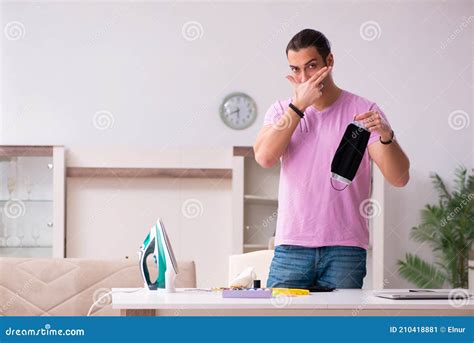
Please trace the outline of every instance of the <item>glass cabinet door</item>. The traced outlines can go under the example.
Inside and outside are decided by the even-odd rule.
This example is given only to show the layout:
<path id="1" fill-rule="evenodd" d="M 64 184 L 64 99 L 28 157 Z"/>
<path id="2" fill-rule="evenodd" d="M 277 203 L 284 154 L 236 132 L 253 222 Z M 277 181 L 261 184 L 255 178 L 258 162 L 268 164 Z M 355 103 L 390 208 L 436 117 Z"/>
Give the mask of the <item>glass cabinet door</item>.
<path id="1" fill-rule="evenodd" d="M 35 147 L 29 147 L 27 151 L 17 150 L 2 146 L 0 152 L 0 257 L 52 257 L 57 254 L 53 252 L 53 246 L 57 239 L 57 230 L 63 231 L 63 227 L 55 227 L 55 203 L 54 157 L 52 153 L 53 149 L 39 150 L 35 151 Z"/>

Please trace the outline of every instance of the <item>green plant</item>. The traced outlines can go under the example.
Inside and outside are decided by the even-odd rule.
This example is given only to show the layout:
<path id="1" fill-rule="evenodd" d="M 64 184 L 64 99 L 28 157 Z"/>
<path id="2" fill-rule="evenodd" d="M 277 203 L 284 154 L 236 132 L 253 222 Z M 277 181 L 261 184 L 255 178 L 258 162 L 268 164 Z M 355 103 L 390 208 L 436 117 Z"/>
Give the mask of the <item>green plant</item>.
<path id="1" fill-rule="evenodd" d="M 412 228 L 411 238 L 422 243 L 426 242 L 432 247 L 436 260 L 435 264 L 430 264 L 414 254 L 407 253 L 404 261 L 398 259 L 398 270 L 401 276 L 410 281 L 418 287 L 423 288 L 442 288 L 446 281 L 454 288 L 468 288 L 468 257 L 474 238 L 474 175 L 467 172 L 466 168 L 461 166 L 456 169 L 453 191 L 449 192 L 445 184 L 438 174 L 431 175 L 432 182 L 439 195 L 439 205 L 426 205 L 421 212 L 422 221 L 420 225 Z"/>

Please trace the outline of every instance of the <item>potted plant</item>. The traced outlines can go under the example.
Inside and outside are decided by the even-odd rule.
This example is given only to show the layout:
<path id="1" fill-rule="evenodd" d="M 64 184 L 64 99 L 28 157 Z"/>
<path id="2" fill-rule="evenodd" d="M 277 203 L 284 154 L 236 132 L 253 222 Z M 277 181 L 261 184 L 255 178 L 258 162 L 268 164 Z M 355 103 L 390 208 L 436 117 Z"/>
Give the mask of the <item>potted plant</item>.
<path id="1" fill-rule="evenodd" d="M 456 169 L 453 191 L 450 192 L 438 174 L 431 175 L 432 182 L 439 195 L 439 203 L 435 205 L 426 205 L 421 212 L 421 224 L 412 228 L 411 238 L 422 243 L 427 242 L 432 248 L 437 262 L 431 264 L 425 261 L 415 254 L 407 253 L 404 260 L 398 260 L 398 270 L 401 276 L 410 281 L 418 287 L 423 288 L 442 288 L 446 282 L 453 288 L 468 288 L 468 257 L 474 238 L 474 175 L 467 172 L 466 168 L 461 166 Z"/>

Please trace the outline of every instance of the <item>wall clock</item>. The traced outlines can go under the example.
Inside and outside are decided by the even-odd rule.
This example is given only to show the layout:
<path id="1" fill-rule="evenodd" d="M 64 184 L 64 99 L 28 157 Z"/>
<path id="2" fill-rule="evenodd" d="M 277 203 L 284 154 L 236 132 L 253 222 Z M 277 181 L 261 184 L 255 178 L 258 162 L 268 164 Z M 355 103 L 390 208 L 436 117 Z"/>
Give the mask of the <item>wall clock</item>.
<path id="1" fill-rule="evenodd" d="M 257 107 L 255 101 L 251 97 L 244 93 L 236 92 L 237 93 L 232 93 L 225 97 L 220 107 L 220 114 L 221 118 L 227 126 L 233 129 L 238 130 L 246 129 L 255 122 L 257 115 Z"/>

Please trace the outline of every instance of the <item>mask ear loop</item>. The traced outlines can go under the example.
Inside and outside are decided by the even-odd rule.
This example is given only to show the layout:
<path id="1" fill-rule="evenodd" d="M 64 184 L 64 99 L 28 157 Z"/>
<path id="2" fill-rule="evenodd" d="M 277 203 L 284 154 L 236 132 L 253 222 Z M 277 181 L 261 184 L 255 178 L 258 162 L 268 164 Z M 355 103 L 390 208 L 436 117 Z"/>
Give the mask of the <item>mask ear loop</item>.
<path id="1" fill-rule="evenodd" d="M 344 188 L 340 189 L 336 188 L 333 184 L 333 180 L 334 179 L 330 178 L 331 185 L 334 190 L 338 191 L 342 191 L 346 189 L 348 185 L 347 183 Z"/>
<path id="2" fill-rule="evenodd" d="M 305 126 L 305 132 L 308 133 L 309 131 L 306 120 L 306 118 L 303 118 Z"/>
<path id="3" fill-rule="evenodd" d="M 302 118 L 300 121 L 299 125 L 300 129 L 300 132 L 303 133 L 303 127 L 302 122 L 304 121 L 305 123 L 305 118 Z"/>

